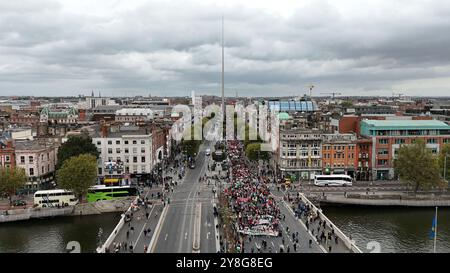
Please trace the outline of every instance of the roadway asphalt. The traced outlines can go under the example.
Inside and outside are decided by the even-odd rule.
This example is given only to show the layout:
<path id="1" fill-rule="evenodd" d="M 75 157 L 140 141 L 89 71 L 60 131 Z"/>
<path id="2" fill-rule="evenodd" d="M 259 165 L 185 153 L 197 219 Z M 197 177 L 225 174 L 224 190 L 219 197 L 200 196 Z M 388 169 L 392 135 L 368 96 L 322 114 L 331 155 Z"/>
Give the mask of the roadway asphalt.
<path id="1" fill-rule="evenodd" d="M 133 212 L 132 220 L 124 225 L 118 233 L 113 243 L 118 244 L 120 243 L 122 246 L 127 245 L 127 247 L 120 247 L 118 253 L 128 253 L 132 252 L 137 253 L 144 253 L 145 246 L 148 247 L 158 221 L 161 215 L 161 211 L 163 206 L 161 200 L 156 199 L 157 192 L 162 192 L 162 187 L 154 187 L 152 188 L 145 188 L 144 193 L 144 198 L 147 196 L 152 203 L 152 206 L 145 209 L 145 206 L 140 206 L 138 210 Z M 116 246 L 111 245 L 108 252 L 115 252 Z M 149 213 L 149 218 L 145 217 L 147 212 Z M 155 198 L 151 198 L 152 193 L 154 194 Z M 130 245 L 132 245 L 133 249 L 130 249 Z M 150 229 L 150 233 L 146 232 Z"/>
<path id="2" fill-rule="evenodd" d="M 195 169 L 187 169 L 186 174 L 182 182 L 174 190 L 171 194 L 170 199 L 164 219 L 161 220 L 161 228 L 155 236 L 155 243 L 153 248 L 149 252 L 164 253 L 193 253 L 195 207 L 197 203 L 201 203 L 200 252 L 209 253 L 217 253 L 216 236 L 218 236 L 215 226 L 213 212 L 213 206 L 215 199 L 212 190 L 212 185 L 208 186 L 206 181 L 200 181 L 200 178 L 204 176 L 207 169 L 207 162 L 211 159 L 205 155 L 205 150 L 212 147 L 212 142 L 205 142 L 200 147 Z"/>

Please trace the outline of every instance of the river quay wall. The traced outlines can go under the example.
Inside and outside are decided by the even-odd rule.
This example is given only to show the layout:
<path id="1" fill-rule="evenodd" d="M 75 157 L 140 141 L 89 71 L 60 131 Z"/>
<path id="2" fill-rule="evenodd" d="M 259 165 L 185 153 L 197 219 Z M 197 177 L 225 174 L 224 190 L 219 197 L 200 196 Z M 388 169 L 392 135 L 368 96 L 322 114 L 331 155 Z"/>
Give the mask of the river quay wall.
<path id="1" fill-rule="evenodd" d="M 392 206 L 415 207 L 450 207 L 450 196 L 442 196 L 424 195 L 420 196 L 400 195 L 371 195 L 367 196 L 363 195 L 350 195 L 345 196 L 331 195 L 321 196 L 317 201 L 322 205 L 344 205 L 367 206 Z"/>
<path id="2" fill-rule="evenodd" d="M 92 215 L 115 212 L 122 212 L 128 209 L 132 200 L 130 197 L 125 199 L 101 201 L 90 203 L 76 204 L 78 205 L 61 208 L 37 208 L 15 209 L 0 212 L 0 223 L 22 221 L 32 219 L 36 219 L 49 218 L 61 216 L 69 216 Z"/>

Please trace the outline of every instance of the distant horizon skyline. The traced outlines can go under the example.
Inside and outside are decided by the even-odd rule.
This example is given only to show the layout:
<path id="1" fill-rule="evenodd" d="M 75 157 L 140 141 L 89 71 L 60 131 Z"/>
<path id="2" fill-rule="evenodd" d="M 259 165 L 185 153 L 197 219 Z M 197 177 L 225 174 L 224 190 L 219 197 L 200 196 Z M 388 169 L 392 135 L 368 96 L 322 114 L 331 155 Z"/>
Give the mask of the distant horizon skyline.
<path id="1" fill-rule="evenodd" d="M 99 98 L 134 98 L 138 97 L 147 98 L 191 98 L 191 95 L 172 95 L 168 96 L 154 95 L 149 96 L 147 95 L 143 95 L 123 96 L 119 95 L 109 96 L 98 96 L 98 94 L 94 94 L 94 97 Z M 0 98 L 10 98 L 14 97 L 23 98 L 29 97 L 44 98 L 70 98 L 89 97 L 93 97 L 90 95 L 77 94 L 79 95 L 63 95 L 59 96 L 53 95 L 54 96 L 44 95 L 0 95 Z M 305 96 L 309 97 L 308 93 L 307 94 L 299 95 L 290 96 L 292 95 L 272 96 L 259 96 L 255 95 L 249 96 L 229 96 L 225 95 L 225 98 L 301 98 Z M 336 95 L 334 99 L 357 98 L 374 98 L 378 97 L 383 98 L 394 98 L 398 99 L 399 97 L 398 95 L 393 96 L 391 95 L 385 95 L 381 96 L 377 95 Z M 400 98 L 449 98 L 450 100 L 450 95 L 433 96 L 419 95 L 413 96 L 401 96 Z M 332 98 L 332 95 L 312 95 L 312 98 Z M 209 96 L 216 97 L 220 99 L 221 95 L 219 94 L 195 94 L 201 96 Z"/>

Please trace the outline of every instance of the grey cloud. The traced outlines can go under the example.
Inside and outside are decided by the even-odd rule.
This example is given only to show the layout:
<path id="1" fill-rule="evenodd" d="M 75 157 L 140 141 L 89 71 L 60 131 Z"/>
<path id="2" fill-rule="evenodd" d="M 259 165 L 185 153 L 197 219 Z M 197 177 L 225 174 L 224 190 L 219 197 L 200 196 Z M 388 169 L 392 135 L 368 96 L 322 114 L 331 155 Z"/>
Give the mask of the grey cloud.
<path id="1" fill-rule="evenodd" d="M 63 12 L 64 2 L 30 0 L 25 2 L 9 1 L 0 4 L 0 86 L 1 94 L 14 94 L 36 88 L 43 94 L 52 95 L 56 89 L 59 94 L 75 95 L 85 89 L 86 94 L 92 88 L 103 89 L 105 94 L 131 90 L 145 94 L 150 90 L 165 90 L 161 94 L 186 94 L 186 90 L 193 89 L 211 93 L 218 92 L 220 77 L 220 9 L 212 5 L 189 2 L 149 3 L 132 10 L 96 16 Z M 226 85 L 228 90 L 238 90 L 241 94 L 257 95 L 287 92 L 303 89 L 306 84 L 313 82 L 324 91 L 341 89 L 345 92 L 371 92 L 382 89 L 388 89 L 400 82 L 445 77 L 449 71 L 450 21 L 450 4 L 445 1 L 409 1 L 411 9 L 392 17 L 392 12 L 382 13 L 390 1 L 386 1 L 370 18 L 358 17 L 359 10 L 355 8 L 354 17 L 343 14 L 328 1 L 315 1 L 311 4 L 297 10 L 289 17 L 277 17 L 263 10 L 235 6 L 224 9 L 226 28 Z"/>

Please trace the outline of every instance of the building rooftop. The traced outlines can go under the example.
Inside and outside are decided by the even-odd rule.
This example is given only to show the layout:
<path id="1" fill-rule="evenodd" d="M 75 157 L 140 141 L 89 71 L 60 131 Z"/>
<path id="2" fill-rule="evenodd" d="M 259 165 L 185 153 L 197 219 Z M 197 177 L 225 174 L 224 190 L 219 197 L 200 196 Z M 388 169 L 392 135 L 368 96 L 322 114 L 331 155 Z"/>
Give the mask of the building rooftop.
<path id="1" fill-rule="evenodd" d="M 415 130 L 426 129 L 450 129 L 450 126 L 445 123 L 441 121 L 435 120 L 362 120 L 361 123 L 378 130 L 391 130 L 408 129 L 412 130 L 417 129 Z"/>
<path id="2" fill-rule="evenodd" d="M 27 151 L 33 151 L 46 149 L 50 147 L 53 147 L 56 143 L 51 141 L 45 140 L 25 140 L 23 141 L 15 141 L 15 145 L 16 151 L 26 150 Z"/>
<path id="3" fill-rule="evenodd" d="M 317 111 L 319 110 L 317 104 L 313 101 L 267 101 L 270 110 L 284 111 L 286 112 L 291 111 L 306 112 Z"/>

